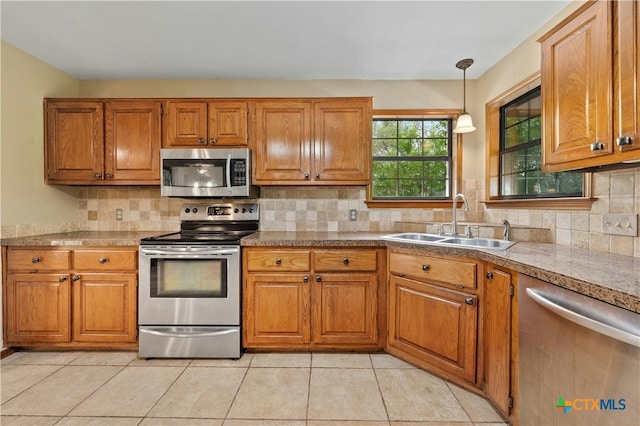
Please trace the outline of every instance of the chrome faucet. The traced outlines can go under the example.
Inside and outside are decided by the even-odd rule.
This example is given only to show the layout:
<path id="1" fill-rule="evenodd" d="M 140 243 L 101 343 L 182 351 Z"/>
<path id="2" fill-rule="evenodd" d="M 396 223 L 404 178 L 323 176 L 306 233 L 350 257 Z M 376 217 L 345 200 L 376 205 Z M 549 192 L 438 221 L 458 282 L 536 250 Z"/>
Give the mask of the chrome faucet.
<path id="1" fill-rule="evenodd" d="M 510 235 L 511 227 L 509 222 L 505 219 L 501 221 L 501 223 L 505 228 L 503 234 L 503 239 L 506 241 L 510 241 L 511 236 Z"/>
<path id="2" fill-rule="evenodd" d="M 460 193 L 455 196 L 453 200 L 452 213 L 452 224 L 451 235 L 457 235 L 457 202 L 458 198 L 461 198 L 464 203 L 464 212 L 469 211 L 469 206 L 466 197 L 461 193 Z"/>

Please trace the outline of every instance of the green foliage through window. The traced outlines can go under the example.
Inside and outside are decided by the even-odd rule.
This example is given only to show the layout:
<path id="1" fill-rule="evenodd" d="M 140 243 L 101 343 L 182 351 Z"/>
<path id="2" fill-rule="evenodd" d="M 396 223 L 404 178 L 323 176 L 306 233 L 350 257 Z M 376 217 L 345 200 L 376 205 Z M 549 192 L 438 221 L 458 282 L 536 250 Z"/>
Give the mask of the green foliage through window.
<path id="1" fill-rule="evenodd" d="M 409 199 L 413 200 L 428 199 L 450 199 L 451 163 L 451 153 L 452 139 L 450 130 L 452 119 L 417 119 L 373 118 L 373 174 L 372 195 L 373 199 Z"/>
<path id="2" fill-rule="evenodd" d="M 570 197 L 581 197 L 583 193 L 583 173 L 577 172 L 543 173 L 541 169 L 542 162 L 541 151 L 541 105 L 540 86 L 505 105 L 500 109 L 501 125 L 500 147 L 501 169 L 501 181 L 500 192 L 501 198 L 506 199 Z"/>

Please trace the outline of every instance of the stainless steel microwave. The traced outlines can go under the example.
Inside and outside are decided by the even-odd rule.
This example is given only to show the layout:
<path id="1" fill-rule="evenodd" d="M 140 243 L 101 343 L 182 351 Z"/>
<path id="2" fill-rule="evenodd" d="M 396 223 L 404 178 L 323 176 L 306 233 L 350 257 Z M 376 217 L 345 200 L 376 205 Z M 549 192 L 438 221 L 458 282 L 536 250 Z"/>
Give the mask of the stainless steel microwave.
<path id="1" fill-rule="evenodd" d="M 161 185 L 161 195 L 171 197 L 198 198 L 254 198 L 259 196 L 259 189 L 251 184 L 251 151 L 247 148 L 196 148 L 192 149 L 161 149 L 161 168 L 162 172 Z"/>

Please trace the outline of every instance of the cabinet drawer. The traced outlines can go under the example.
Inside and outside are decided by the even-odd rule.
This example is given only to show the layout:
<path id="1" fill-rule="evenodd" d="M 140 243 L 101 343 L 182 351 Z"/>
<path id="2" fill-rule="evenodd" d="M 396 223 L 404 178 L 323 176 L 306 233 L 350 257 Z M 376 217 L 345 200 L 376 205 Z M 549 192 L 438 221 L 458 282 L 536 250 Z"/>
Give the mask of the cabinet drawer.
<path id="1" fill-rule="evenodd" d="M 376 250 L 314 250 L 314 267 L 315 271 L 322 272 L 347 271 L 376 271 L 377 265 Z"/>
<path id="2" fill-rule="evenodd" d="M 68 270 L 70 266 L 70 250 L 27 249 L 9 249 L 7 253 L 7 266 L 8 270 L 38 271 L 47 270 Z"/>
<path id="3" fill-rule="evenodd" d="M 459 288 L 477 288 L 476 280 L 477 264 L 471 261 L 445 259 L 423 255 L 416 255 L 391 252 L 389 259 L 389 271 L 393 274 L 400 276 L 409 276 L 421 280 L 434 281 L 443 283 L 453 285 Z"/>
<path id="4" fill-rule="evenodd" d="M 89 249 L 81 249 L 79 250 L 74 250 L 74 269 L 81 270 L 90 270 L 94 271 L 107 270 L 136 270 L 136 258 L 137 252 L 133 250 L 111 250 Z"/>
<path id="5" fill-rule="evenodd" d="M 295 272 L 310 271 L 310 250 L 260 250 L 258 251 L 248 251 L 246 254 L 246 262 L 248 271 L 270 271 Z"/>

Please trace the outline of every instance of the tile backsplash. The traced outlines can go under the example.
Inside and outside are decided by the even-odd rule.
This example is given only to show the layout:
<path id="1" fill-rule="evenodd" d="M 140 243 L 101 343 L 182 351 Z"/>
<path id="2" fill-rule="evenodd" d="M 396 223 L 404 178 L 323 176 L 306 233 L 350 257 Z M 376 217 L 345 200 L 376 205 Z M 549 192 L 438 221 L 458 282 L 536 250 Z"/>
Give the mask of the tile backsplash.
<path id="1" fill-rule="evenodd" d="M 463 182 L 463 191 L 469 202 L 470 212 L 458 208 L 458 222 L 497 223 L 506 218 L 514 227 L 541 228 L 549 230 L 551 242 L 600 251 L 640 257 L 640 238 L 602 234 L 602 214 L 607 213 L 640 213 L 640 168 L 608 172 L 593 174 L 593 195 L 596 199 L 590 211 L 508 209 L 485 209 L 483 202 L 485 190 L 482 182 L 470 179 Z M 366 187 L 262 187 L 259 201 L 261 208 L 260 230 L 268 231 L 372 232 L 396 232 L 399 223 L 447 223 L 451 221 L 451 209 L 371 209 L 366 206 Z M 191 200 L 161 197 L 159 187 L 84 187 L 79 190 L 79 221 L 59 224 L 2 226 L 2 237 L 6 238 L 49 233 L 81 230 L 92 231 L 151 231 L 168 232 L 179 230 L 179 215 L 182 204 Z M 357 210 L 357 220 L 350 221 L 349 210 Z M 116 209 L 122 209 L 122 221 L 116 220 Z"/>

